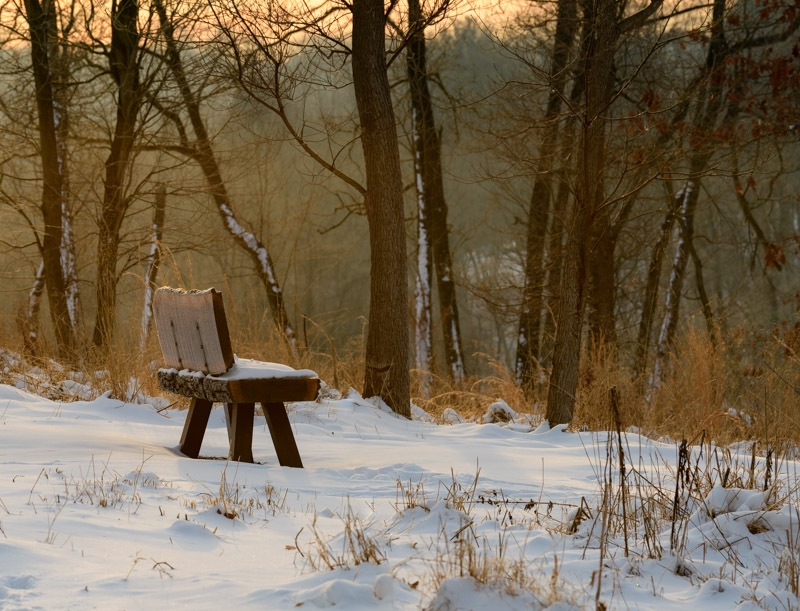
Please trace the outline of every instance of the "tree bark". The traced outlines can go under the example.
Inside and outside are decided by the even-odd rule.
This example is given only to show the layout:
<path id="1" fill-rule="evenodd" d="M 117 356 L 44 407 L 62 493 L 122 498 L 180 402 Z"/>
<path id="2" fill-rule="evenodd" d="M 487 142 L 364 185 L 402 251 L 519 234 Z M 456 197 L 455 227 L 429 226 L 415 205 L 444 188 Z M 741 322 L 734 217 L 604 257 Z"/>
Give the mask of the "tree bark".
<path id="1" fill-rule="evenodd" d="M 44 226 L 41 245 L 45 281 L 52 324 L 54 329 L 60 358 L 70 360 L 74 357 L 76 338 L 70 315 L 68 304 L 62 257 L 63 222 L 67 203 L 64 198 L 64 190 L 62 170 L 66 161 L 60 154 L 63 150 L 60 145 L 57 132 L 61 115 L 54 96 L 53 75 L 50 50 L 55 29 L 55 4 L 48 2 L 43 5 L 37 0 L 25 0 L 24 5 L 31 38 L 31 59 L 33 68 L 36 104 L 39 121 L 40 153 L 43 177 L 43 187 L 41 209 Z"/>
<path id="2" fill-rule="evenodd" d="M 617 360 L 617 336 L 615 319 L 616 291 L 616 274 L 615 255 L 616 239 L 610 225 L 607 211 L 596 215 L 592 230 L 592 243 L 589 266 L 589 284 L 588 307 L 589 334 L 591 345 L 599 349 L 603 347 L 606 357 Z"/>
<path id="3" fill-rule="evenodd" d="M 604 201 L 604 179 L 606 144 L 606 114 L 613 95 L 613 70 L 614 54 L 619 31 L 616 19 L 616 3 L 612 0 L 584 3 L 583 58 L 584 63 L 583 76 L 585 84 L 585 109 L 583 113 L 579 149 L 579 164 L 574 206 L 569 221 L 559 308 L 553 366 L 548 393 L 546 417 L 552 426 L 571 422 L 576 396 L 582 345 L 581 341 L 592 224 Z"/>
<path id="4" fill-rule="evenodd" d="M 673 196 L 667 213 L 660 227 L 659 233 L 651 254 L 639 327 L 633 373 L 635 379 L 639 380 L 640 390 L 644 390 L 644 374 L 647 369 L 647 356 L 652 334 L 652 327 L 655 316 L 661 272 L 663 266 L 663 262 L 673 229 L 673 226 L 682 202 L 682 198 Z"/>
<path id="5" fill-rule="evenodd" d="M 560 182 L 553 206 L 553 213 L 547 237 L 547 252 L 546 265 L 547 273 L 545 291 L 543 297 L 543 315 L 541 339 L 541 346 L 539 352 L 539 362 L 543 368 L 548 369 L 552 364 L 557 323 L 556 316 L 558 310 L 563 267 L 563 256 L 565 229 L 565 217 L 568 211 L 569 197 L 569 189 L 561 176 Z"/>
<path id="6" fill-rule="evenodd" d="M 111 8 L 111 42 L 109 50 L 109 61 L 111 72 L 117 87 L 116 124 L 109 155 L 105 163 L 104 193 L 98 233 L 97 261 L 96 318 L 93 336 L 94 345 L 105 350 L 111 342 L 115 331 L 116 309 L 117 266 L 121 227 L 130 202 L 124 193 L 125 183 L 129 173 L 138 115 L 142 98 L 139 76 L 138 55 L 139 50 L 138 13 L 137 0 L 113 0 Z"/>
<path id="7" fill-rule="evenodd" d="M 444 353 L 449 377 L 454 383 L 458 383 L 465 377 L 460 326 L 457 303 L 455 282 L 453 277 L 447 218 L 448 211 L 444 191 L 441 160 L 441 141 L 440 134 L 436 127 L 428 81 L 424 27 L 419 0 L 409 0 L 409 37 L 407 49 L 407 68 L 411 93 L 413 138 L 415 158 L 415 171 L 420 223 L 424 223 L 423 230 L 430 241 L 430 248 L 436 273 L 440 319 L 444 343 Z M 430 274 L 428 274 L 428 291 L 430 294 Z M 420 271 L 423 262 L 420 257 Z"/>
<path id="8" fill-rule="evenodd" d="M 690 253 L 694 264 L 695 276 L 695 282 L 702 310 L 706 323 L 708 336 L 713 348 L 716 349 L 717 343 L 716 328 L 713 309 L 705 287 L 705 282 L 703 272 L 703 265 L 694 245 L 692 244 Z"/>
<path id="9" fill-rule="evenodd" d="M 38 266 L 34 282 L 28 294 L 28 302 L 27 307 L 24 311 L 20 313 L 17 320 L 18 328 L 21 334 L 23 342 L 23 351 L 25 356 L 35 358 L 39 357 L 39 342 L 41 298 L 45 288 L 44 265 L 42 261 Z"/>
<path id="10" fill-rule="evenodd" d="M 679 235 L 670 275 L 670 279 L 666 297 L 665 312 L 657 344 L 653 375 L 650 384 L 651 388 L 659 388 L 662 377 L 667 355 L 673 343 L 679 315 L 681 295 L 694 232 L 694 216 L 699 196 L 700 178 L 697 172 L 704 168 L 706 164 L 696 166 L 696 171 L 692 173 L 693 180 L 688 180 L 678 195 L 682 202 L 678 213 L 679 229 Z"/>
<path id="11" fill-rule="evenodd" d="M 516 355 L 516 377 L 527 398 L 533 397 L 537 371 L 543 358 L 541 324 L 544 306 L 543 287 L 545 280 L 544 254 L 547 237 L 548 219 L 551 213 L 551 201 L 555 183 L 553 173 L 560 123 L 558 118 L 561 111 L 567 77 L 569 53 L 574 41 L 577 29 L 577 0 L 558 0 L 555 37 L 550 70 L 550 89 L 545 117 L 545 126 L 540 147 L 537 172 L 532 189 L 528 218 L 526 241 L 525 276 Z"/>
<path id="12" fill-rule="evenodd" d="M 409 345 L 407 315 L 407 291 L 406 248 L 399 150 L 385 60 L 384 7 L 382 0 L 354 0 L 352 4 L 353 23 L 352 44 L 352 68 L 354 89 L 361 130 L 361 139 L 365 163 L 367 190 L 365 200 L 369 230 L 371 256 L 369 322 L 366 351 L 364 396 L 380 396 L 397 414 L 410 417 L 409 365 Z"/>
<path id="13" fill-rule="evenodd" d="M 549 230 L 547 255 L 548 271 L 544 326 L 542 334 L 541 363 L 546 367 L 551 367 L 554 359 L 554 348 L 557 329 L 557 316 L 560 305 L 560 292 L 564 268 L 565 236 L 568 236 L 567 223 L 569 219 L 572 190 L 570 177 L 576 173 L 577 165 L 573 154 L 560 161 L 556 174 L 556 180 L 558 187 L 554 201 Z M 564 150 L 572 150 L 577 144 L 576 132 L 578 127 L 578 116 L 569 116 L 561 136 Z M 577 107 L 584 94 L 585 83 L 579 72 L 578 77 L 574 80 L 569 102 L 570 107 Z"/>
<path id="14" fill-rule="evenodd" d="M 429 398 L 433 367 L 432 338 L 432 289 L 431 280 L 433 269 L 430 245 L 430 221 L 422 184 L 422 170 L 418 152 L 413 163 L 417 185 L 417 275 L 415 285 L 415 362 L 422 394 L 425 398 Z M 415 141 L 417 137 L 416 115 L 412 108 L 412 123 Z"/>
<path id="15" fill-rule="evenodd" d="M 140 349 L 144 351 L 152 322 L 153 311 L 152 306 L 153 298 L 157 287 L 156 280 L 161 261 L 161 242 L 165 220 L 166 204 L 166 185 L 160 184 L 157 188 L 154 209 L 150 251 L 147 258 L 144 276 L 145 282 L 145 287 L 141 326 L 141 332 Z"/>
<path id="16" fill-rule="evenodd" d="M 682 201 L 678 215 L 679 235 L 667 292 L 664 316 L 657 344 L 653 373 L 650 383 L 650 389 L 658 389 L 663 378 L 667 357 L 673 345 L 679 317 L 681 296 L 689 257 L 693 249 L 694 221 L 703 176 L 714 153 L 714 148 L 709 142 L 701 141 L 693 148 L 689 163 L 689 176 L 678 196 Z M 724 34 L 725 0 L 714 0 L 712 12 L 711 39 L 704 69 L 706 80 L 706 96 L 702 103 L 694 126 L 701 139 L 707 137 L 719 119 L 724 104 L 722 71 L 729 49 Z M 723 116 L 723 122 L 735 120 L 736 112 Z"/>

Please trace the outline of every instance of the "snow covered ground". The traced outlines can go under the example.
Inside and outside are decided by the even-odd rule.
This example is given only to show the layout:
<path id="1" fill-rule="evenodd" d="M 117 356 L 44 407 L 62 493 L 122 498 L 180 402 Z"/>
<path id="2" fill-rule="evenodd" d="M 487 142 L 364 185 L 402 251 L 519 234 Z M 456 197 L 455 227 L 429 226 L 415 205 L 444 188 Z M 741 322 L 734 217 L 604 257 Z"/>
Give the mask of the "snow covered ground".
<path id="1" fill-rule="evenodd" d="M 771 494 L 730 486 L 747 479 L 751 456 L 724 449 L 693 454 L 694 475 L 682 477 L 676 498 L 677 443 L 657 443 L 628 432 L 623 443 L 627 464 L 627 534 L 622 526 L 619 480 L 608 435 L 533 428 L 523 422 L 435 424 L 420 416 L 408 422 L 353 394 L 289 406 L 305 470 L 279 467 L 262 417 L 257 418 L 253 449 L 258 464 L 227 463 L 227 437 L 221 408 L 214 409 L 199 460 L 185 458 L 176 451 L 185 413 L 110 399 L 57 403 L 10 386 L 0 386 L 0 609 L 279 609 L 336 607 L 346 609 L 550 609 L 593 608 L 675 609 L 796 608 L 800 561 L 797 545 L 796 462 L 772 464 Z M 749 476 L 762 488 L 767 469 L 761 460 Z M 716 472 L 730 487 L 713 487 Z"/>

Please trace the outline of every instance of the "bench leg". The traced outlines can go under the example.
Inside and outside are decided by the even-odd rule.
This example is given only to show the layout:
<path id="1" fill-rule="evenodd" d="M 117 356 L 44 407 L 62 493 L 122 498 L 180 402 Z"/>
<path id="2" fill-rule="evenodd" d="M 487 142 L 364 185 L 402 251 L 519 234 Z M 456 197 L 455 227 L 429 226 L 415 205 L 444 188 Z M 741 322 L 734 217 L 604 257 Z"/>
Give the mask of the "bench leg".
<path id="1" fill-rule="evenodd" d="M 211 402 L 205 399 L 193 398 L 190 404 L 180 442 L 180 451 L 187 456 L 193 458 L 197 458 L 199 454 L 200 449 L 209 418 L 212 406 Z"/>
<path id="2" fill-rule="evenodd" d="M 285 407 L 283 403 L 261 403 L 262 407 L 279 461 L 280 465 L 299 468 L 303 467 L 302 463 Z"/>
<path id="3" fill-rule="evenodd" d="M 232 448 L 233 440 L 233 431 L 232 427 L 233 417 L 234 403 L 225 403 L 224 407 L 225 411 L 224 411 L 229 444 Z"/>
<path id="4" fill-rule="evenodd" d="M 254 403 L 227 403 L 225 407 L 230 446 L 230 458 L 235 461 L 253 463 L 252 449 L 253 427 L 255 407 Z"/>

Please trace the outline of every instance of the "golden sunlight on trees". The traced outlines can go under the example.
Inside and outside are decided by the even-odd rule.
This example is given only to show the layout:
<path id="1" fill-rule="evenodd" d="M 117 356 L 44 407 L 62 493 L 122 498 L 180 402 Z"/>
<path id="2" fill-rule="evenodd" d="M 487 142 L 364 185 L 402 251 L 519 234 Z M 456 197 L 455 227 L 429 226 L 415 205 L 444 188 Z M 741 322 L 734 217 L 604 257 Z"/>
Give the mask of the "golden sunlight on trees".
<path id="1" fill-rule="evenodd" d="M 684 378 L 680 356 L 698 336 L 734 378 L 725 400 L 736 402 L 766 365 L 760 345 L 774 345 L 788 364 L 797 358 L 797 270 L 800 251 L 800 61 L 798 0 L 664 3 L 660 0 L 529 2 L 505 11 L 448 0 L 365 0 L 304 3 L 246 0 L 115 0 L 105 5 L 83 0 L 0 2 L 0 218 L 0 254 L 8 341 L 29 355 L 86 366 L 133 345 L 148 355 L 152 289 L 161 284 L 224 290 L 233 329 L 276 360 L 327 363 L 333 386 L 381 398 L 397 413 L 408 416 L 413 402 L 435 411 L 480 400 L 502 386 L 519 408 L 537 412 L 555 425 L 584 418 L 589 405 L 609 410 L 609 387 L 615 385 L 640 419 L 662 409 L 669 386 Z"/>

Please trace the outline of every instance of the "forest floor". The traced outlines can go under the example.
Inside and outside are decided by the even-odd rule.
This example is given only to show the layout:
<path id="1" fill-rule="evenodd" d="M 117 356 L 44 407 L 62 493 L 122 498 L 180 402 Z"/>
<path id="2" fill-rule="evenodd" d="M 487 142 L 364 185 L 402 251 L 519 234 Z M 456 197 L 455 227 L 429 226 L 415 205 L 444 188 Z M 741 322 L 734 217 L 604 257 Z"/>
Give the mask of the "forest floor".
<path id="1" fill-rule="evenodd" d="M 214 409 L 199 460 L 188 459 L 176 450 L 186 411 L 168 408 L 164 398 L 140 396 L 127 403 L 105 395 L 90 400 L 54 401 L 30 392 L 31 384 L 21 379 L 14 385 L 0 385 L 0 609 L 324 608 L 365 609 L 705 609 L 799 608 L 800 567 L 797 460 L 756 455 L 751 445 L 684 447 L 668 438 L 655 442 L 634 432 L 576 432 L 532 422 L 498 401 L 483 422 L 435 423 L 418 408 L 412 421 L 403 419 L 352 391 L 344 397 L 331 390 L 316 402 L 290 404 L 289 413 L 305 469 L 280 468 L 263 417 L 257 415 L 253 446 L 256 465 L 226 461 L 227 435 L 221 408 Z M 77 395 L 91 390 L 69 379 L 61 385 Z"/>

